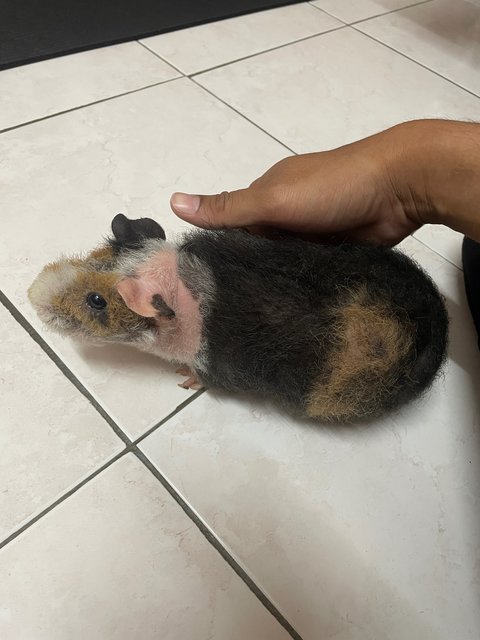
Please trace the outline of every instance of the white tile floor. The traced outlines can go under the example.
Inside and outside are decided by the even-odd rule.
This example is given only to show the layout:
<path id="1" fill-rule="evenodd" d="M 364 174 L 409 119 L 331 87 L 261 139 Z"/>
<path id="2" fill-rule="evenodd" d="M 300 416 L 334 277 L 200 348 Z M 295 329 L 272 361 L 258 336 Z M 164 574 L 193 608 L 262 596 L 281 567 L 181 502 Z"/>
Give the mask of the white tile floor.
<path id="1" fill-rule="evenodd" d="M 424 228 L 403 243 L 403 248 L 425 266 L 446 296 L 452 321 L 450 355 L 445 373 L 425 399 L 383 420 L 353 429 L 308 428 L 261 401 L 212 392 L 197 396 L 178 388 L 172 368 L 152 357 L 123 348 L 81 348 L 44 331 L 26 301 L 26 288 L 43 264 L 60 253 L 88 249 L 103 235 L 114 213 L 156 216 L 171 234 L 184 228 L 169 212 L 168 199 L 173 190 L 212 192 L 244 186 L 285 154 L 335 147 L 407 118 L 427 116 L 480 119 L 480 2 L 433 0 L 419 4 L 398 0 L 317 1 L 0 72 L 0 193 L 2 229 L 0 236 L 0 541 L 0 636 L 1 640 L 144 639 L 181 640 L 282 640 L 290 637 L 308 640 L 477 640 L 480 636 L 480 410 L 478 391 L 480 361 L 461 283 L 460 236 L 443 228 Z"/>

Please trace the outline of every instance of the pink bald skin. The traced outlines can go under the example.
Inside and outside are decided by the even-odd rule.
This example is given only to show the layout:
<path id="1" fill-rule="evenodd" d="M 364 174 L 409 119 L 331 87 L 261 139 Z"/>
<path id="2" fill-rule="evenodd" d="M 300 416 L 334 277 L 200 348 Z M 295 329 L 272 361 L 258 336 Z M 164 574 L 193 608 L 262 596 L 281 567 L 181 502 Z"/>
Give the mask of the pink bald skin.
<path id="1" fill-rule="evenodd" d="M 127 306 L 138 315 L 155 318 L 158 328 L 157 339 L 151 351 L 168 360 L 192 366 L 194 359 L 200 348 L 201 340 L 202 321 L 199 308 L 199 302 L 195 300 L 178 275 L 176 252 L 173 248 L 167 248 L 163 251 L 158 252 L 139 267 L 135 277 L 124 278 L 116 287 Z M 167 306 L 174 312 L 175 316 L 162 315 L 152 304 L 153 295 L 159 295 Z"/>

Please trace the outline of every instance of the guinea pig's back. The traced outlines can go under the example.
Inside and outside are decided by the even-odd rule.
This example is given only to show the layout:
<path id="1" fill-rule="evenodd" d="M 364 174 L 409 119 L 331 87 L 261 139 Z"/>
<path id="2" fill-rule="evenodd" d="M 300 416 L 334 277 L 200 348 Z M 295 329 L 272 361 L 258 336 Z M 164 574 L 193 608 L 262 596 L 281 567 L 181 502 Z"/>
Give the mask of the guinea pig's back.
<path id="1" fill-rule="evenodd" d="M 421 393 L 433 379 L 444 359 L 448 322 L 443 302 L 431 280 L 409 259 L 399 252 L 373 247 L 349 245 L 319 245 L 293 240 L 271 241 L 238 231 L 193 233 L 180 249 L 193 254 L 207 265 L 214 281 L 214 295 L 204 318 L 204 330 L 209 366 L 206 382 L 234 390 L 254 390 L 271 394 L 303 414 L 322 419 L 347 419 L 378 414 L 397 406 Z"/>
<path id="2" fill-rule="evenodd" d="M 179 251 L 193 256 L 207 267 L 206 284 L 195 282 L 193 289 L 204 286 L 210 292 L 208 305 L 202 310 L 204 351 L 201 360 L 208 363 L 207 371 L 202 371 L 203 382 L 233 391 L 256 391 L 272 395 L 293 409 L 303 408 L 313 380 L 318 371 L 318 363 L 327 357 L 329 346 L 324 328 L 328 317 L 327 313 L 330 285 L 325 278 L 325 288 L 319 279 L 313 278 L 317 266 L 300 250 L 311 246 L 305 243 L 275 242 L 240 231 L 204 231 L 191 233 Z M 192 279 L 189 273 L 180 273 L 187 285 Z"/>

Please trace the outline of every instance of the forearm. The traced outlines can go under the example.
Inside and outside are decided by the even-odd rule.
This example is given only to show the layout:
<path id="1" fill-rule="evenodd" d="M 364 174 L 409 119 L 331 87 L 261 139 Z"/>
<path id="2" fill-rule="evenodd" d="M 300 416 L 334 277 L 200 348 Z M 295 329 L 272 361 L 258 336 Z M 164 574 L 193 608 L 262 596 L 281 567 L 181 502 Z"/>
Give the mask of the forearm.
<path id="1" fill-rule="evenodd" d="M 480 124 L 454 121 L 436 120 L 418 120 L 398 125 L 385 132 L 389 147 L 388 173 L 394 189 L 406 212 L 418 223 L 431 223 L 444 224 L 473 238 L 480 242 Z"/>

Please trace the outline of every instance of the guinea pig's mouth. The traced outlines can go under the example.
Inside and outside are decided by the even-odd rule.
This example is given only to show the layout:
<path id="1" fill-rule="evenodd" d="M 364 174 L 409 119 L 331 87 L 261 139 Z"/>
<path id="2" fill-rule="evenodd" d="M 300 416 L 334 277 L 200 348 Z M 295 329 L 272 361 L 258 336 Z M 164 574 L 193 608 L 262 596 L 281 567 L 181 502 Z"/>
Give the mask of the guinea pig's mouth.
<path id="1" fill-rule="evenodd" d="M 73 335 L 80 334 L 81 328 L 81 323 L 74 318 L 67 318 L 59 316 L 51 307 L 35 305 L 35 309 L 40 320 L 48 327 L 59 334 L 71 336 Z"/>

